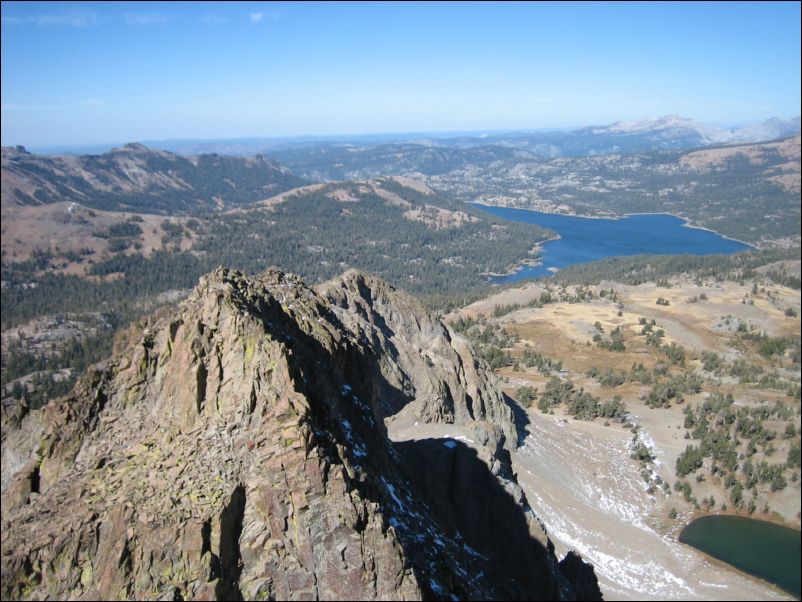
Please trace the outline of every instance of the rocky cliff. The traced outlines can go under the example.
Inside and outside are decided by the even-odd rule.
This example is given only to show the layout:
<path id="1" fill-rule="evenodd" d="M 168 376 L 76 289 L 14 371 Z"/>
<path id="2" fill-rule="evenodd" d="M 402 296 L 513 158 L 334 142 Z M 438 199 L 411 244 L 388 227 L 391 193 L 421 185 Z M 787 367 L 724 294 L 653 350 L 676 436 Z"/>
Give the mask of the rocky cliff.
<path id="1" fill-rule="evenodd" d="M 375 374 L 370 384 L 381 387 L 372 392 L 384 416 L 392 416 L 401 412 L 413 415 L 426 422 L 456 422 L 472 425 L 482 443 L 513 450 L 518 438 L 512 411 L 502 398 L 499 388 L 489 381 L 494 376 L 475 356 L 464 339 L 453 334 L 441 321 L 430 315 L 415 298 L 397 291 L 380 279 L 351 270 L 338 278 L 320 286 L 319 291 L 345 326 L 369 342 Z"/>
<path id="2" fill-rule="evenodd" d="M 352 271 L 314 291 L 293 276 L 272 270 L 255 278 L 220 268 L 205 278 L 178 310 L 145 320 L 120 337 L 113 359 L 84 375 L 70 396 L 47 405 L 39 418 L 42 435 L 33 457 L 3 488 L 2 599 L 573 599 L 598 596 L 592 568 L 573 557 L 560 564 L 510 472 L 506 451 L 517 438 L 511 413 L 485 369 L 466 344 L 410 298 L 378 280 Z M 383 420 L 406 411 L 425 421 L 459 422 L 475 430 L 484 444 L 477 451 L 453 440 L 389 442 Z M 4 447 L 10 440 L 5 431 L 28 420 L 19 412 L 4 412 Z"/>

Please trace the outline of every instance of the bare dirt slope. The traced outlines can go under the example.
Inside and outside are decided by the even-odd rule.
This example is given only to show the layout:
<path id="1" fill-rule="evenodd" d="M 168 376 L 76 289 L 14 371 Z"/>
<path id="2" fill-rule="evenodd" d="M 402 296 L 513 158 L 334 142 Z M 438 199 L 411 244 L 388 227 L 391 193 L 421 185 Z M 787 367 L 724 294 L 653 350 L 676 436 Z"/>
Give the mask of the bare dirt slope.
<path id="1" fill-rule="evenodd" d="M 167 232 L 162 226 L 167 222 L 184 225 L 187 218 L 134 213 L 112 212 L 89 208 L 77 203 L 63 201 L 44 205 L 10 205 L 2 207 L 2 250 L 4 260 L 12 262 L 27 261 L 36 252 L 47 252 L 59 256 L 66 253 L 85 254 L 94 260 L 110 252 L 110 238 L 105 234 L 111 226 L 131 221 L 140 227 L 141 233 L 132 238 L 128 252 L 139 252 L 146 256 L 164 247 L 163 238 Z M 83 275 L 90 261 L 71 261 L 65 255 L 63 272 Z M 184 236 L 176 241 L 180 249 L 185 250 L 191 247 L 194 236 L 191 230 L 184 228 Z"/>
<path id="2" fill-rule="evenodd" d="M 572 420 L 563 423 L 559 418 L 529 412 L 531 436 L 513 457 L 514 467 L 530 502 L 558 547 L 576 549 L 594 566 L 606 600 L 708 599 L 718 600 L 791 599 L 787 595 L 720 564 L 715 564 L 693 549 L 677 542 L 651 517 L 661 498 L 647 495 L 637 462 L 630 459 L 627 444 L 631 436 L 628 430 Z"/>

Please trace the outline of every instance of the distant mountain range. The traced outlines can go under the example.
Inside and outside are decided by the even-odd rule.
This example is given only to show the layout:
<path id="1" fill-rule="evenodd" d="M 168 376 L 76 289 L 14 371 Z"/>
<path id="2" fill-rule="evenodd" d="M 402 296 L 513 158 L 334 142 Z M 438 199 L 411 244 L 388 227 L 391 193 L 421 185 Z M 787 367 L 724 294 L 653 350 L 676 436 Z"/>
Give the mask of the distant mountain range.
<path id="1" fill-rule="evenodd" d="M 705 125 L 693 120 L 674 115 L 663 116 L 663 117 L 626 122 L 617 122 L 608 126 L 584 128 L 578 131 L 596 135 L 607 135 L 611 136 L 641 134 L 656 135 L 668 141 L 683 142 L 697 140 L 704 144 L 755 142 L 787 137 L 800 132 L 800 116 L 786 120 L 774 118 L 741 127 L 727 128 Z"/>
<path id="2" fill-rule="evenodd" d="M 491 169 L 498 164 L 510 165 L 526 162 L 536 162 L 564 157 L 591 157 L 605 155 L 627 155 L 653 153 L 660 151 L 682 151 L 723 144 L 759 142 L 792 136 L 800 132 L 800 117 L 789 120 L 772 119 L 740 128 L 729 129 L 704 125 L 675 115 L 661 118 L 588 127 L 570 131 L 507 132 L 445 138 L 424 138 L 388 141 L 370 144 L 327 141 L 274 148 L 269 155 L 300 176 L 317 181 L 418 173 L 428 176 L 444 175 L 455 170 Z"/>
<path id="3" fill-rule="evenodd" d="M 358 148 L 362 149 L 411 145 L 416 147 L 466 149 L 486 147 L 501 153 L 496 147 L 505 147 L 523 153 L 532 158 L 553 158 L 561 156 L 583 156 L 614 153 L 631 153 L 670 149 L 686 149 L 731 142 L 758 142 L 790 136 L 800 132 L 800 116 L 789 119 L 771 118 L 760 122 L 732 128 L 707 125 L 676 115 L 572 129 L 547 129 L 541 130 L 456 132 L 327 136 L 309 136 L 290 138 L 262 138 L 144 141 L 147 146 L 186 155 L 196 155 L 212 153 L 231 155 L 252 155 L 267 153 L 277 158 L 284 153 L 291 157 L 305 151 L 314 155 L 319 149 L 334 148 Z M 97 145 L 84 147 L 54 147 L 33 149 L 44 154 L 72 154 L 101 153 L 110 150 L 111 145 Z"/>

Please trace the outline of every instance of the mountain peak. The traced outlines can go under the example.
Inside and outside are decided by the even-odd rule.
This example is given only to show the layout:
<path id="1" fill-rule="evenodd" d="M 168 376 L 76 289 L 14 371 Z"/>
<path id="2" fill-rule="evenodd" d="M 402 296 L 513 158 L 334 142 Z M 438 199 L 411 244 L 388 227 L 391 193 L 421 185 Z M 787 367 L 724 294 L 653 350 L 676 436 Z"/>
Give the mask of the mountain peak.
<path id="1" fill-rule="evenodd" d="M 111 153 L 135 153 L 139 154 L 150 153 L 160 153 L 165 151 L 159 151 L 146 146 L 140 143 L 136 142 L 132 142 L 126 144 L 121 147 L 116 147 L 110 150 Z"/>
<path id="2" fill-rule="evenodd" d="M 144 320 L 120 338 L 112 360 L 86 374 L 69 396 L 46 406 L 41 453 L 14 478 L 3 503 L 2 598 L 129 598 L 232 599 L 309 597 L 319 599 L 571 598 L 596 582 L 591 568 L 581 583 L 568 579 L 512 476 L 504 431 L 516 427 L 490 373 L 468 346 L 412 299 L 374 277 L 353 271 L 313 291 L 294 275 L 271 269 L 255 277 L 220 267 L 204 277 L 178 310 Z M 404 411 L 423 422 L 447 422 L 475 430 L 475 448 L 455 439 L 390 442 L 383 420 Z M 473 516 L 503 516 L 491 529 Z M 431 496 L 429 483 L 440 483 L 443 495 Z"/>
<path id="3" fill-rule="evenodd" d="M 701 127 L 706 127 L 692 120 L 675 114 L 660 117 L 629 121 L 616 122 L 601 129 L 608 132 L 629 133 L 652 131 L 674 128 L 678 128 L 697 129 Z"/>
<path id="4" fill-rule="evenodd" d="M 799 117 L 788 120 L 771 118 L 761 122 L 731 129 L 703 124 L 691 119 L 674 114 L 631 121 L 616 122 L 607 126 L 589 128 L 593 134 L 631 135 L 635 134 L 656 135 L 664 139 L 676 139 L 695 138 L 698 145 L 732 142 L 753 142 L 784 137 L 799 132 Z"/>

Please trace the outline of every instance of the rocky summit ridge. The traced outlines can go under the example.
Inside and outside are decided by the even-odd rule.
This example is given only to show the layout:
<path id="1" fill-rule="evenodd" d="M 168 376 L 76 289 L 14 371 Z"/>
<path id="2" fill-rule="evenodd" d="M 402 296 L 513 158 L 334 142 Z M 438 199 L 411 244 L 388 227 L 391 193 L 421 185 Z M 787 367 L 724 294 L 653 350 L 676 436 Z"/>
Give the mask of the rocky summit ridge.
<path id="1" fill-rule="evenodd" d="M 118 337 L 113 357 L 84 375 L 71 394 L 35 413 L 3 408 L 3 459 L 10 453 L 11 431 L 28 422 L 26 433 L 42 433 L 31 445 L 31 459 L 4 485 L 2 515 L 2 599 L 601 599 L 593 570 L 572 553 L 559 562 L 547 535 L 530 510 L 510 468 L 508 453 L 519 437 L 512 412 L 483 362 L 474 356 L 469 346 L 409 296 L 376 278 L 352 271 L 313 290 L 294 277 L 272 269 L 255 278 L 221 267 L 204 278 L 179 308 L 145 319 Z M 476 449 L 456 440 L 389 441 L 384 419 L 405 413 L 425 422 L 455 422 L 476 432 Z"/>

